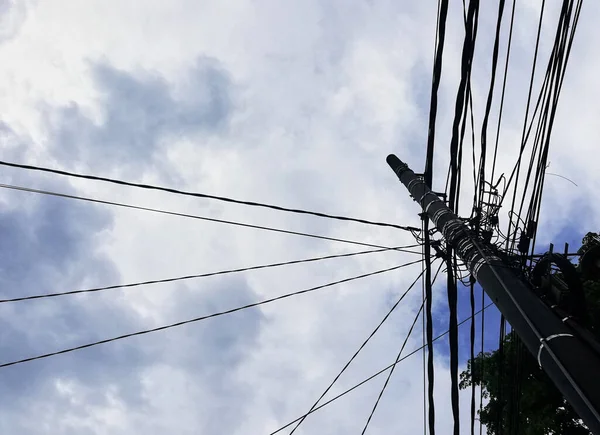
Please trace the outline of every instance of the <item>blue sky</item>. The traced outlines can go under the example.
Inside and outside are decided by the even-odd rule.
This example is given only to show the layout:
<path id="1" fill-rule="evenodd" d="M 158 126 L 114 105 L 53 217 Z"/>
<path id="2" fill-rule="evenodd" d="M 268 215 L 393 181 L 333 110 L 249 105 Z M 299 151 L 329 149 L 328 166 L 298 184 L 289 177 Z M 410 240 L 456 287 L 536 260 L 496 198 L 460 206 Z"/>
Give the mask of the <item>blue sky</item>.
<path id="1" fill-rule="evenodd" d="M 393 151 L 419 171 L 424 163 L 436 2 L 400 2 L 388 0 L 223 1 L 95 0 L 0 0 L 0 145 L 4 159 L 238 198 L 419 226 L 418 209 L 386 165 L 385 156 Z M 140 433 L 267 434 L 306 411 L 421 270 L 416 266 L 210 320 L 0 370 L 0 432 L 8 434 L 125 434 Z M 0 191 L 0 297 L 5 298 L 178 276 L 360 250 L 351 246 L 4 190 Z M 0 305 L 0 363 L 195 317 L 415 260 L 412 254 L 382 253 L 207 279 Z M 597 55 L 599 6 L 586 3 L 557 116 L 550 159 L 552 172 L 573 178 L 578 187 L 557 177 L 547 177 L 538 245 L 577 246 L 585 232 L 599 227 L 600 204 L 590 200 L 600 192 L 595 124 L 600 112 Z M 321 219 L 3 168 L 1 182 L 386 245 L 413 244 L 410 234 L 390 229 Z M 515 161 L 521 127 L 539 0 L 519 2 L 497 170 L 508 171 Z M 422 358 L 416 355 L 399 365 L 367 433 L 388 433 L 391 427 L 411 434 L 422 432 Z M 416 286 L 330 394 L 342 391 L 393 361 L 421 302 L 421 287 Z M 434 185 L 440 190 L 444 183 L 463 32 L 462 11 L 451 6 L 439 103 Z M 361 429 L 385 379 L 380 378 L 311 416 L 297 433 L 344 434 Z M 473 79 L 476 119 L 479 125 L 488 83 L 496 7 L 483 5 Z M 446 433 L 451 425 L 447 342 L 436 345 L 437 430 Z M 447 329 L 447 301 L 443 284 L 435 287 L 435 331 Z M 486 348 L 497 343 L 498 314 L 493 310 L 486 315 Z M 541 57 L 548 55 L 557 8 L 554 4 L 548 12 Z M 468 356 L 468 324 L 461 328 L 461 367 Z M 461 288 L 459 318 L 470 315 L 468 292 Z M 421 346 L 420 321 L 405 351 Z M 465 183 L 461 209 L 467 211 L 471 187 Z M 464 416 L 468 415 L 468 394 L 462 394 Z"/>

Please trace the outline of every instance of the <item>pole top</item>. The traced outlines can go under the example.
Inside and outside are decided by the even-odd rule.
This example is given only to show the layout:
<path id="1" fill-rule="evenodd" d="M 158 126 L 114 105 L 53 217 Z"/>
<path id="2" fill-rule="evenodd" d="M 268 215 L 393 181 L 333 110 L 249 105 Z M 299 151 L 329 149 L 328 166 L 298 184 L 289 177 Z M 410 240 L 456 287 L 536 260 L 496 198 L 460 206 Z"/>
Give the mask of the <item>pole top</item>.
<path id="1" fill-rule="evenodd" d="M 386 161 L 391 168 L 396 174 L 399 178 L 403 171 L 409 170 L 408 165 L 400 160 L 395 154 L 389 154 L 386 159 Z"/>

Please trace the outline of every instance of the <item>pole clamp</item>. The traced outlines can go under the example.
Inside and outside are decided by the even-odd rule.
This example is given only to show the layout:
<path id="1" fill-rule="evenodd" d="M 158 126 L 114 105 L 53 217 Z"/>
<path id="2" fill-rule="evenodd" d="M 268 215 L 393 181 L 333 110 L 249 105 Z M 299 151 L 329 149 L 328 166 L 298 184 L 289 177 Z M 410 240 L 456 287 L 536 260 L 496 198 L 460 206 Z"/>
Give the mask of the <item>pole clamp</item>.
<path id="1" fill-rule="evenodd" d="M 567 333 L 561 333 L 557 334 L 553 334 L 545 338 L 540 338 L 540 346 L 538 352 L 537 358 L 538 362 L 540 368 L 542 368 L 541 359 L 541 354 L 544 347 L 550 340 L 561 337 L 575 337 L 571 334 Z"/>

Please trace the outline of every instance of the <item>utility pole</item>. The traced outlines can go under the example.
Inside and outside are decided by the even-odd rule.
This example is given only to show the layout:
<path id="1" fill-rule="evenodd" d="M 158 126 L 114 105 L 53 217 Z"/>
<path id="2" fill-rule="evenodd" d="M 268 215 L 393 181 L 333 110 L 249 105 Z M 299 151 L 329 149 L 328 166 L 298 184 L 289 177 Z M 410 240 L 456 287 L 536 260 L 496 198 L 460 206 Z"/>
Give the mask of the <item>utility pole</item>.
<path id="1" fill-rule="evenodd" d="M 445 240 L 455 251 L 517 333 L 525 345 L 567 400 L 594 434 L 600 434 L 600 356 L 581 340 L 576 332 L 564 323 L 568 319 L 562 319 L 535 294 L 528 285 L 517 276 L 514 269 L 505 264 L 494 252 L 491 245 L 481 240 L 410 168 L 393 154 L 387 157 L 387 162 L 414 199 L 418 203 Z"/>

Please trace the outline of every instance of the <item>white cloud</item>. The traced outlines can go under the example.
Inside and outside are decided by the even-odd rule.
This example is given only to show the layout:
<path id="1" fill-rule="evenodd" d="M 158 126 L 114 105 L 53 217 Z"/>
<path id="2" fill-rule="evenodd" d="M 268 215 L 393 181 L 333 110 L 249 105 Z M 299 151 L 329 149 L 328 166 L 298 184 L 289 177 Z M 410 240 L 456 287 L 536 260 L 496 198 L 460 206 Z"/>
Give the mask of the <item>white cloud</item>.
<path id="1" fill-rule="evenodd" d="M 424 160 L 435 19 L 435 2 L 345 1 L 136 1 L 57 0 L 40 2 L 2 2 L 0 23 L 11 22 L 0 46 L 0 145 L 11 159 L 160 184 L 245 199 L 419 226 L 418 209 L 385 163 L 386 154 L 393 151 L 419 171 Z M 307 410 L 421 269 L 414 267 L 338 286 L 233 315 L 0 371 L 0 378 L 15 396 L 15 403 L 0 418 L 1 433 L 61 433 L 120 434 L 142 432 L 266 434 Z M 33 293 L 176 276 L 361 249 L 353 246 L 125 210 L 77 205 L 62 199 L 42 200 L 3 191 L 3 234 L 18 234 L 10 239 L 24 258 L 16 258 L 10 292 Z M 179 284 L 153 286 L 52 301 L 0 306 L 7 327 L 2 361 L 189 318 L 413 260 L 411 254 L 385 253 Z M 551 159 L 553 172 L 574 178 L 579 188 L 559 179 L 548 180 L 543 209 L 544 244 L 564 228 L 598 226 L 598 204 L 582 204 L 598 190 L 593 117 L 599 113 L 593 48 L 598 37 L 592 18 L 597 6 L 586 4 L 559 108 Z M 77 180 L 56 181 L 53 177 L 4 169 L 2 180 L 178 211 L 388 245 L 413 244 L 409 233 L 275 212 Z M 499 159 L 500 172 L 514 164 L 526 91 L 538 2 L 519 7 Z M 378 434 L 394 428 L 410 433 L 422 431 L 422 379 L 420 355 L 399 365 L 368 433 Z M 332 392 L 339 392 L 392 362 L 420 304 L 420 288 L 415 288 Z M 462 12 L 451 5 L 437 128 L 436 187 L 443 187 L 463 33 Z M 381 377 L 308 418 L 301 433 L 347 433 L 362 426 L 383 382 Z M 483 5 L 473 88 L 478 125 L 486 99 L 496 7 Z M 437 422 L 442 430 L 451 424 L 448 368 L 440 356 L 436 372 Z M 24 228 L 41 228 L 52 233 L 23 248 Z M 416 330 L 405 351 L 421 345 L 420 330 Z M 443 307 L 446 295 L 436 287 L 436 306 Z M 26 269 L 29 256 L 36 256 L 40 268 Z M 576 206 L 591 212 L 574 216 Z M 465 175 L 471 170 L 466 152 Z M 472 197 L 465 186 L 464 203 Z"/>

